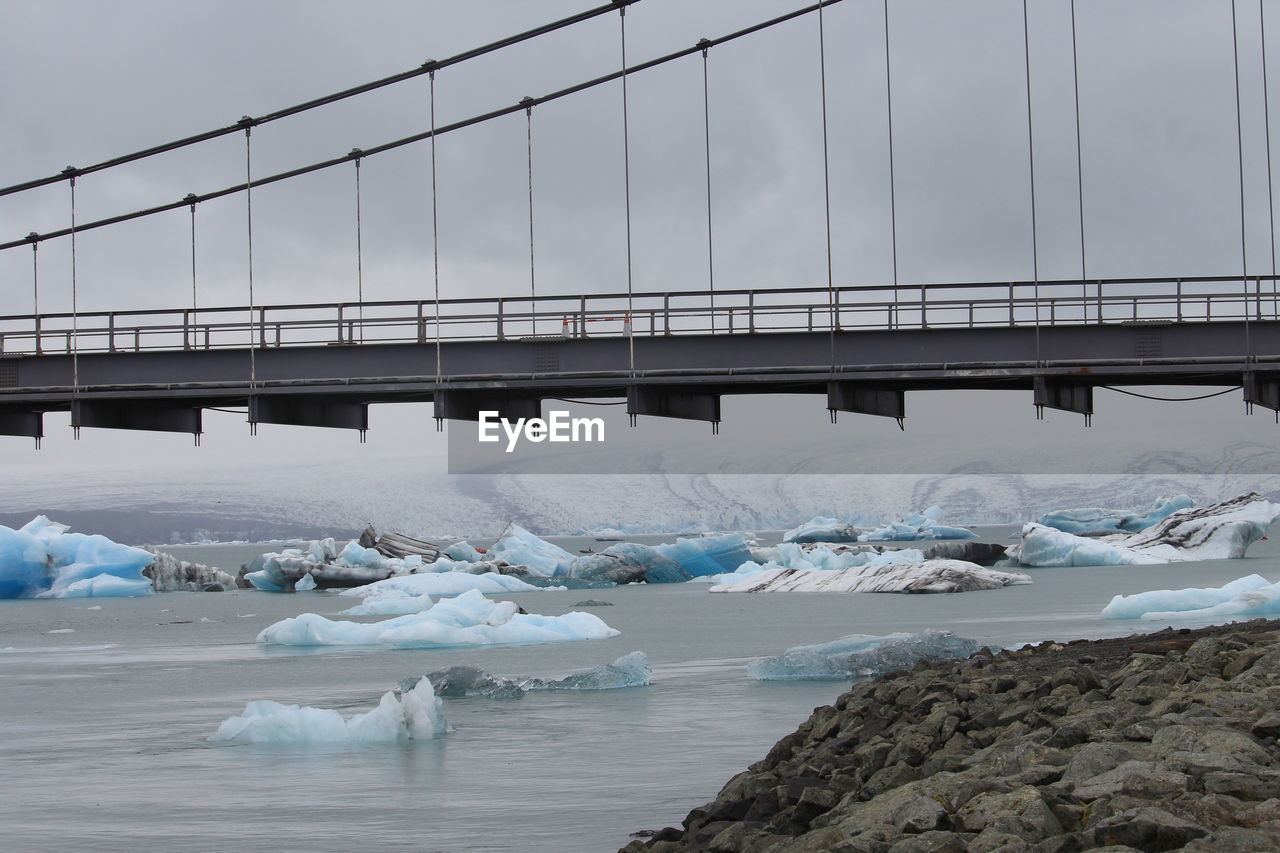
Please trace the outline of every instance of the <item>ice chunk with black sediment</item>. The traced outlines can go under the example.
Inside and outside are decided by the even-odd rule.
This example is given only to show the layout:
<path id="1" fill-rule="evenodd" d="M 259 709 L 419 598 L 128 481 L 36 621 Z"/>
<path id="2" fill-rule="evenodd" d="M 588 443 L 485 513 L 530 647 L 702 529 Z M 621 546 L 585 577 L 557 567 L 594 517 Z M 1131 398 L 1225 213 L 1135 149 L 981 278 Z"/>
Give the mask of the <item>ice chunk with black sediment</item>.
<path id="1" fill-rule="evenodd" d="M 619 634 L 595 615 L 574 611 L 558 616 L 521 613 L 515 602 L 493 602 L 474 589 L 452 598 L 441 600 L 425 611 L 371 623 L 331 620 L 314 613 L 307 613 L 275 623 L 262 631 L 256 639 L 262 644 L 301 646 L 342 645 L 396 648 L 430 648 L 508 644 L 531 644 L 608 638 Z"/>
<path id="2" fill-rule="evenodd" d="M 224 591 L 236 588 L 236 582 L 234 577 L 218 568 L 181 560 L 166 552 L 160 551 L 146 545 L 144 549 L 153 555 L 153 563 L 143 570 L 143 574 L 151 579 L 154 588 L 158 591 Z"/>
<path id="3" fill-rule="evenodd" d="M 1116 595 L 1100 614 L 1102 619 L 1128 619 L 1163 620 L 1269 616 L 1280 613 L 1280 582 L 1270 583 L 1261 575 L 1254 574 L 1237 579 L 1217 588 L 1193 588 L 1156 590 L 1128 595 Z"/>
<path id="4" fill-rule="evenodd" d="M 623 584 L 641 581 L 652 583 L 682 582 L 690 579 L 690 574 L 674 559 L 661 553 L 657 548 L 643 544 L 623 542 L 612 545 L 601 552 L 576 558 L 571 567 L 571 576 L 588 581 L 606 581 L 617 584 Z"/>
<path id="5" fill-rule="evenodd" d="M 249 702 L 241 715 L 225 719 L 210 740 L 216 743 L 244 743 L 299 746 L 314 744 L 365 744 L 427 739 L 446 733 L 449 728 L 443 712 L 443 704 L 435 694 L 429 679 L 423 678 L 411 689 L 398 694 L 394 691 L 386 692 L 373 710 L 346 718 L 336 710 L 284 704 L 269 700 Z"/>
<path id="6" fill-rule="evenodd" d="M 1148 508 L 1137 510 L 1127 510 L 1093 507 L 1054 510 L 1036 519 L 1036 523 L 1076 535 L 1092 536 L 1122 532 L 1139 532 L 1164 519 L 1176 511 L 1193 507 L 1195 502 L 1187 495 L 1183 494 L 1168 498 L 1159 498 Z"/>
<path id="7" fill-rule="evenodd" d="M 1280 513 L 1280 506 L 1255 493 L 1249 493 L 1208 507 L 1177 510 L 1161 521 L 1138 533 L 1094 538 L 1080 537 L 1032 522 L 1024 526 L 1021 543 L 1009 549 L 1009 556 L 1024 565 L 1039 567 L 1152 564 L 1215 559 L 1236 559 L 1242 557 L 1253 542 L 1261 538 Z"/>
<path id="8" fill-rule="evenodd" d="M 798 543 L 827 542 L 831 543 L 859 541 L 860 531 L 853 523 L 830 517 L 816 516 L 811 519 L 784 533 L 782 538 L 783 542 Z"/>
<path id="9" fill-rule="evenodd" d="M 839 569 L 808 569 L 774 568 L 754 573 L 734 582 L 732 576 L 726 577 L 726 582 L 711 587 L 709 591 L 717 593 L 798 592 L 929 593 L 945 593 L 997 589 L 1009 585 L 1031 583 L 1027 574 L 1004 572 L 957 560 L 930 560 L 902 563 L 875 560 L 863 565 Z"/>
<path id="10" fill-rule="evenodd" d="M 154 592 L 151 580 L 142 573 L 155 559 L 154 555 L 140 548 L 120 544 L 100 535 L 69 532 L 69 527 L 40 515 L 17 530 L 0 525 L 0 598 L 56 598 L 148 595 Z"/>
<path id="11" fill-rule="evenodd" d="M 856 634 L 823 644 L 792 647 L 779 656 L 752 661 L 748 666 L 748 673 L 756 679 L 776 681 L 797 680 L 839 680 L 871 678 L 888 672 L 910 668 L 922 660 L 935 661 L 965 658 L 979 651 L 981 647 L 976 641 L 958 636 L 951 632 L 930 629 L 918 634 L 899 633 L 883 636 Z"/>
<path id="12" fill-rule="evenodd" d="M 525 692 L 563 690 L 598 690 L 621 689 L 649 685 L 652 673 L 646 654 L 641 651 L 635 651 L 606 664 L 556 679 L 529 678 L 513 679 L 498 677 L 474 666 L 460 665 L 430 673 L 426 678 L 432 681 L 437 695 L 445 697 L 477 697 L 506 700 L 522 698 Z"/>

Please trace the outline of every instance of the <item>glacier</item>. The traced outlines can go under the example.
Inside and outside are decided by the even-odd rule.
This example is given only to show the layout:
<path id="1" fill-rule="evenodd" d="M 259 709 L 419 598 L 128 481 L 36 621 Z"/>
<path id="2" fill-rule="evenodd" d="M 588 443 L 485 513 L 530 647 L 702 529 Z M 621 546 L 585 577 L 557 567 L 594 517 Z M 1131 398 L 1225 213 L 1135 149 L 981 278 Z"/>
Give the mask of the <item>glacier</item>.
<path id="1" fill-rule="evenodd" d="M 249 701 L 241 715 L 225 719 L 209 740 L 216 743 L 245 743 L 294 746 L 316 744 L 367 744 L 429 739 L 447 732 L 449 728 L 443 712 L 443 703 L 433 690 L 430 680 L 422 678 L 413 688 L 397 696 L 395 691 L 385 692 L 375 709 L 346 718 L 336 710 L 284 704 L 269 700 Z"/>
<path id="2" fill-rule="evenodd" d="M 1280 612 L 1280 582 L 1270 583 L 1261 575 L 1254 574 L 1234 580 L 1218 588 L 1194 588 L 1156 590 L 1129 595 L 1116 595 L 1100 614 L 1102 619 L 1128 619 L 1165 620 L 1234 617 L 1272 616 Z"/>
<path id="3" fill-rule="evenodd" d="M 842 680 L 871 678 L 891 671 L 907 669 L 922 660 L 936 661 L 968 657 L 982 648 L 976 641 L 958 636 L 951 632 L 929 629 L 918 634 L 898 633 L 882 636 L 854 634 L 823 644 L 792 647 L 779 656 L 752 661 L 747 668 L 749 675 L 759 680 L 780 681 L 805 680 Z"/>
<path id="4" fill-rule="evenodd" d="M 506 700 L 522 698 L 525 693 L 532 691 L 621 689 L 649 685 L 652 673 L 646 654 L 636 650 L 607 664 L 598 666 L 557 679 L 543 679 L 539 678 L 511 679 L 495 676 L 473 666 L 459 665 L 430 673 L 426 676 L 432 683 L 438 696 L 449 697 L 477 697 Z"/>
<path id="5" fill-rule="evenodd" d="M 1280 514 L 1280 506 L 1253 492 L 1206 507 L 1180 509 L 1139 533 L 1089 538 L 1078 536 L 1032 522 L 1023 527 L 1021 543 L 1008 549 L 1010 558 L 1023 565 L 1038 567 L 1156 564 L 1187 561 L 1241 558 L 1252 543 L 1262 537 Z"/>
<path id="6" fill-rule="evenodd" d="M 1077 535 L 1092 536 L 1122 532 L 1137 533 L 1157 523 L 1176 511 L 1194 507 L 1194 502 L 1186 493 L 1169 498 L 1158 498 L 1149 508 L 1137 510 L 1125 510 L 1091 507 L 1055 510 L 1037 518 L 1035 523 Z"/>
<path id="7" fill-rule="evenodd" d="M 710 587 L 709 591 L 716 593 L 795 592 L 937 593 L 995 589 L 1010 585 L 1031 583 L 1031 578 L 1024 574 L 998 571 L 962 561 L 938 559 L 919 562 L 874 562 L 842 569 L 814 569 L 774 568 L 752 573 L 735 582 L 731 575 L 722 583 Z"/>
<path id="8" fill-rule="evenodd" d="M 530 644 L 608 638 L 620 634 L 594 615 L 575 611 L 559 616 L 519 613 L 515 602 L 494 602 L 473 588 L 454 598 L 439 601 L 425 611 L 371 623 L 331 620 L 314 613 L 306 613 L 274 623 L 261 631 L 256 642 L 268 645 L 306 646 L 343 645 L 395 648 L 436 648 L 485 645 Z"/>
<path id="9" fill-rule="evenodd" d="M 0 598 L 59 598 L 149 595 L 154 592 L 152 581 L 142 573 L 155 559 L 154 555 L 142 549 L 120 544 L 100 535 L 69 532 L 69 527 L 39 515 L 17 530 L 0 525 Z"/>

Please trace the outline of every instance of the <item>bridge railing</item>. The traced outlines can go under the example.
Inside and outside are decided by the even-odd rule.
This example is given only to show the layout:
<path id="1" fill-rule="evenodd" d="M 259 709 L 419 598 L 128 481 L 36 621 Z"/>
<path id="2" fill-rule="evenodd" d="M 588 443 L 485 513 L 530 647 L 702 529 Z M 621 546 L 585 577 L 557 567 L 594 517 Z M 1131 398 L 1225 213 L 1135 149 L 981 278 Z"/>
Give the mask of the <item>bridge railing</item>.
<path id="1" fill-rule="evenodd" d="M 165 309 L 0 316 L 0 355 L 19 355 L 300 346 L 340 346 L 470 340 L 555 339 L 627 335 L 646 336 L 991 327 L 1151 321 L 1198 322 L 1280 319 L 1280 299 L 1273 276 L 1217 277 L 1031 282 L 996 282 L 887 286 L 815 287 L 706 291 L 686 291 L 450 299 Z"/>

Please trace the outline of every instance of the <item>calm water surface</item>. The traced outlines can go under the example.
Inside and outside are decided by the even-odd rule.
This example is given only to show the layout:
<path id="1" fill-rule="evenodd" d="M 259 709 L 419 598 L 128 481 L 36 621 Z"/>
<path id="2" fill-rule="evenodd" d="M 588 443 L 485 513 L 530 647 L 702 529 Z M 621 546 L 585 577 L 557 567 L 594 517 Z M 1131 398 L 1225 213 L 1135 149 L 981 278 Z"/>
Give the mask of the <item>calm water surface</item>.
<path id="1" fill-rule="evenodd" d="M 947 628 L 984 642 L 1005 645 L 1037 640 L 1122 635 L 1163 625 L 1100 621 L 1096 616 L 1114 593 L 1217 584 L 1254 572 L 1280 580 L 1280 549 L 1263 540 L 1246 560 L 1144 567 L 1033 570 L 1034 585 L 955 595 L 711 595 L 699 584 L 507 595 L 531 612 L 560 615 L 587 597 L 613 603 L 592 611 L 623 633 L 610 640 L 537 646 L 426 651 L 279 651 L 256 646 L 256 633 L 276 620 L 308 610 L 332 616 L 353 601 L 330 593 L 171 593 L 140 599 L 0 602 L 0 821 L 5 851 L 206 851 L 216 846 L 239 851 L 612 851 L 625 844 L 631 831 L 676 824 L 811 712 L 843 691 L 842 683 L 764 684 L 744 675 L 749 659 L 850 634 Z M 556 676 L 612 660 L 632 650 L 645 650 L 655 669 L 651 687 L 617 691 L 532 693 L 520 701 L 446 700 L 445 711 L 456 731 L 435 741 L 331 750 L 211 745 L 206 740 L 222 720 L 259 698 L 353 711 L 370 709 L 399 679 L 464 662 L 507 676 Z M 202 546 L 175 550 L 235 569 L 260 547 Z"/>

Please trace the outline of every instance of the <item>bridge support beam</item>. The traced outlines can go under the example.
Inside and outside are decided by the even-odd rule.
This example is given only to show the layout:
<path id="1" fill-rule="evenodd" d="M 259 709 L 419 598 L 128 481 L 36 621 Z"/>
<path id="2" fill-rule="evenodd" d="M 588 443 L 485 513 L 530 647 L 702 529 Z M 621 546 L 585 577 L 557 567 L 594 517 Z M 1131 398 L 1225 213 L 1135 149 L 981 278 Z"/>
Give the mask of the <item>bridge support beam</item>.
<path id="1" fill-rule="evenodd" d="M 320 397 L 266 396 L 254 396 L 249 398 L 248 419 L 251 424 L 265 423 L 302 426 L 323 427 L 358 430 L 362 433 L 368 429 L 368 404 Z"/>
<path id="2" fill-rule="evenodd" d="M 717 431 L 721 416 L 720 395 L 683 390 L 670 389 L 662 386 L 630 385 L 627 394 L 627 412 L 633 419 L 638 415 L 642 415 L 707 421 L 713 424 L 713 432 Z"/>
<path id="3" fill-rule="evenodd" d="M 902 389 L 882 388 L 845 381 L 830 381 L 827 385 L 827 408 L 834 413 L 839 411 L 895 418 L 901 423 L 905 417 L 905 393 Z"/>
<path id="4" fill-rule="evenodd" d="M 0 435 L 32 437 L 38 441 L 43 437 L 43 413 L 38 411 L 7 409 L 0 409 Z"/>
<path id="5" fill-rule="evenodd" d="M 1249 371 L 1244 373 L 1243 380 L 1244 401 L 1250 405 L 1258 405 L 1280 413 L 1280 373 L 1272 372 Z"/>
<path id="6" fill-rule="evenodd" d="M 522 418 L 540 418 L 542 414 L 541 398 L 512 396 L 500 390 L 470 389 L 449 389 L 436 391 L 433 396 L 434 416 L 438 419 L 478 421 L 480 411 L 497 411 L 499 417 L 513 421 Z"/>
<path id="7" fill-rule="evenodd" d="M 1035 376 L 1033 382 L 1033 393 L 1038 419 L 1043 417 L 1043 408 L 1052 408 L 1084 415 L 1086 427 L 1090 425 L 1093 412 L 1092 386 L 1083 384 L 1067 382 L 1049 376 Z"/>
<path id="8" fill-rule="evenodd" d="M 131 400 L 98 400 L 76 399 L 71 402 L 71 424 L 74 429 L 80 427 L 189 433 L 196 436 L 202 434 L 202 410 L 198 407 L 175 405 L 157 401 Z"/>

